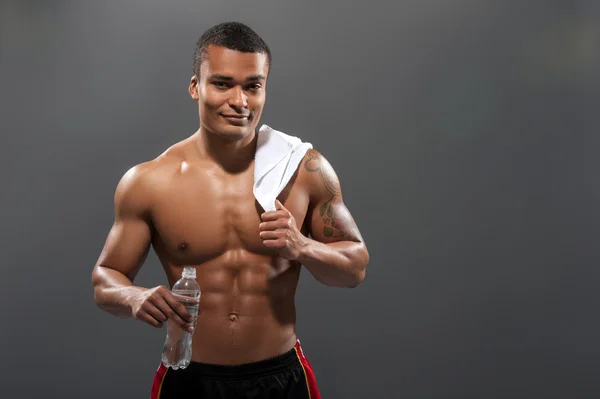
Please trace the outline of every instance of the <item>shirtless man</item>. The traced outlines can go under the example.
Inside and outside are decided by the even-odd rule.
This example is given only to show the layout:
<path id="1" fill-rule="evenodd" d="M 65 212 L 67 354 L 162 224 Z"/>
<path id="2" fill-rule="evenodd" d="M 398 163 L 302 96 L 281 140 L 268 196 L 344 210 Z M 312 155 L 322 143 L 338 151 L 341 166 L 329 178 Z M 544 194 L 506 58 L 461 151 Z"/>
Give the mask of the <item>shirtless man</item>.
<path id="1" fill-rule="evenodd" d="M 313 149 L 307 151 L 290 181 L 276 200 L 275 210 L 264 211 L 253 196 L 253 176 L 258 133 L 257 128 L 266 99 L 266 86 L 271 58 L 270 49 L 252 29 L 239 23 L 222 23 L 206 31 L 197 43 L 189 93 L 198 104 L 200 127 L 194 134 L 172 146 L 156 158 L 131 168 L 120 180 L 115 193 L 115 220 L 92 274 L 95 301 L 100 308 L 117 316 L 134 318 L 155 327 L 161 327 L 169 318 L 188 330 L 190 316 L 166 286 L 147 288 L 134 285 L 134 280 L 152 245 L 163 266 L 170 286 L 180 277 L 184 266 L 194 265 L 201 288 L 200 310 L 193 334 L 192 362 L 186 369 L 172 370 L 160 365 L 154 378 L 151 398 L 320 398 L 312 370 L 295 334 L 295 292 L 302 264 L 320 283 L 337 287 L 356 287 L 364 278 L 369 255 L 355 222 L 343 202 L 338 179 L 332 167 L 320 153 Z"/>

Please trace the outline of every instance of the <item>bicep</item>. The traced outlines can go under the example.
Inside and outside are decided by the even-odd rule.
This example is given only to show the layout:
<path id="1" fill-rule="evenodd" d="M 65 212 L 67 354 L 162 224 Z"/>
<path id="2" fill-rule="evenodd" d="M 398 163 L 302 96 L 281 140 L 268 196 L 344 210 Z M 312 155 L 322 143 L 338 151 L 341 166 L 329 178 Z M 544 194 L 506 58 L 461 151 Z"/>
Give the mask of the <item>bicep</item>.
<path id="1" fill-rule="evenodd" d="M 309 230 L 311 237 L 318 241 L 326 243 L 341 241 L 348 241 L 361 242 L 362 238 L 354 219 L 344 202 L 339 179 L 333 168 L 325 158 L 315 150 L 309 150 L 304 164 L 311 194 L 311 201 L 309 223 Z"/>
<path id="2" fill-rule="evenodd" d="M 326 243 L 341 241 L 348 241 L 361 242 L 362 238 L 355 222 L 350 212 L 345 205 L 341 197 L 333 196 L 322 203 L 316 205 L 312 211 L 309 230 L 311 236 L 318 241 Z"/>
<path id="3" fill-rule="evenodd" d="M 131 217 L 116 219 L 109 233 L 97 263 L 101 267 L 109 268 L 120 272 L 126 276 L 132 281 L 148 255 L 151 241 L 151 228 L 147 222 L 141 218 Z"/>
<path id="4" fill-rule="evenodd" d="M 97 262 L 97 266 L 115 270 L 125 275 L 132 281 L 145 260 L 148 254 L 152 238 L 152 226 L 150 221 L 148 196 L 144 189 L 139 171 L 133 169 L 120 181 L 115 194 L 115 219 L 106 239 L 104 246 Z"/>

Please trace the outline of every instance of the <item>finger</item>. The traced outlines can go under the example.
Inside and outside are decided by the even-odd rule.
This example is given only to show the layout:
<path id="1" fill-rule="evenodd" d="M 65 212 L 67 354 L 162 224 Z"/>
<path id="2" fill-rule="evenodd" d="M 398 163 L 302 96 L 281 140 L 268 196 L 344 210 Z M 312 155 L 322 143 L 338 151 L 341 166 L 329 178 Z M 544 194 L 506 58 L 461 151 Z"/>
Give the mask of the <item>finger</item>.
<path id="1" fill-rule="evenodd" d="M 260 238 L 264 240 L 272 240 L 280 238 L 282 235 L 282 233 L 281 232 L 276 230 L 277 231 L 263 231 L 259 233 Z"/>
<path id="2" fill-rule="evenodd" d="M 285 240 L 284 240 L 280 238 L 276 239 L 264 240 L 263 243 L 266 246 L 270 248 L 279 248 L 277 249 L 283 248 L 287 245 L 286 244 Z"/>
<path id="3" fill-rule="evenodd" d="M 168 295 L 163 298 L 158 299 L 153 302 L 159 310 L 160 309 L 167 317 L 167 318 L 173 321 L 177 324 L 181 326 L 182 329 L 187 329 L 191 321 L 191 317 L 183 305 L 172 297 L 172 295 Z M 176 306 L 171 305 L 173 302 Z M 182 310 L 183 308 L 183 314 L 181 314 Z"/>
<path id="4" fill-rule="evenodd" d="M 180 316 L 184 324 L 180 324 L 183 330 L 187 329 L 188 332 L 192 333 L 195 327 L 195 323 L 193 323 L 193 319 L 195 315 L 190 314 L 185 305 L 198 305 L 200 300 L 200 296 L 196 297 L 192 297 L 173 293 L 171 295 L 179 304 L 183 306 L 183 311 L 190 317 L 186 320 L 185 315 Z M 197 308 L 198 312 L 199 314 L 199 308 Z"/>
<path id="5" fill-rule="evenodd" d="M 188 311 L 182 302 L 187 303 L 194 303 L 199 301 L 199 298 L 193 298 L 181 295 L 173 294 L 169 292 L 169 294 L 165 296 L 165 300 L 169 306 L 173 309 L 182 320 L 186 320 L 191 323 L 193 317 Z"/>
<path id="6" fill-rule="evenodd" d="M 184 309 L 190 317 L 187 322 L 183 316 L 182 320 L 187 323 L 183 328 L 185 329 L 187 326 L 187 331 L 191 333 L 194 329 L 195 323 L 193 323 L 193 318 L 199 314 L 199 308 L 197 308 L 197 315 L 190 314 L 189 310 L 185 306 L 189 305 L 191 306 L 198 305 L 201 297 L 193 297 L 172 293 L 172 295 L 179 303 L 184 305 Z"/>
<path id="7" fill-rule="evenodd" d="M 279 210 L 281 211 L 271 211 L 263 213 L 261 216 L 262 221 L 265 222 L 272 221 L 289 216 L 289 212 L 288 214 L 287 211 Z"/>
<path id="8" fill-rule="evenodd" d="M 163 324 L 163 323 L 158 321 L 153 317 L 150 315 L 146 313 L 145 313 L 138 319 L 156 328 L 161 328 Z"/>
<path id="9" fill-rule="evenodd" d="M 280 229 L 285 229 L 283 228 L 289 227 L 289 219 L 285 218 L 281 219 L 278 219 L 274 221 L 266 222 L 259 224 L 259 228 L 264 231 L 268 231 Z"/>
<path id="10" fill-rule="evenodd" d="M 276 209 L 277 210 L 282 210 L 286 212 L 289 212 L 283 205 L 280 201 L 276 199 L 275 201 Z"/>
<path id="11" fill-rule="evenodd" d="M 152 303 L 147 301 L 142 307 L 142 316 L 139 318 L 156 327 L 160 327 L 167 319 L 167 315 L 163 312 Z"/>

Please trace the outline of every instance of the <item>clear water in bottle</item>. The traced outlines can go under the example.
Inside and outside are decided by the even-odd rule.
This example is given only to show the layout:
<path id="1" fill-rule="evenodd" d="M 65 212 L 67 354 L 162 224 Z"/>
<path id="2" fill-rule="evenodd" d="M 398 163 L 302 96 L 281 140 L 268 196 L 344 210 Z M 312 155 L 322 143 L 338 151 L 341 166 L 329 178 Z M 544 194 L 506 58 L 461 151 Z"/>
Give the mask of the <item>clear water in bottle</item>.
<path id="1" fill-rule="evenodd" d="M 179 325 L 169 319 L 167 322 L 167 335 L 163 346 L 161 359 L 165 367 L 170 367 L 175 370 L 186 368 L 191 361 L 193 332 L 192 334 L 182 329 Z M 181 301 L 193 318 L 190 325 L 195 328 L 199 307 L 198 299 L 194 299 L 200 297 L 200 288 L 196 280 L 196 270 L 192 267 L 185 267 L 183 271 L 182 276 L 173 286 L 171 293 L 192 299 L 189 303 L 182 299 Z"/>

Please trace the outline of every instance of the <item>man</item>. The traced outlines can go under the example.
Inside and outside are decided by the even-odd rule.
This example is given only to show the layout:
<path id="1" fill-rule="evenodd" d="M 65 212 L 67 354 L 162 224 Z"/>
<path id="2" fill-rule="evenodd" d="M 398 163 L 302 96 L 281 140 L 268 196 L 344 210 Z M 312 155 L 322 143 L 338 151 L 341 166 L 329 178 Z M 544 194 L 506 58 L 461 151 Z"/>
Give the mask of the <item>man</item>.
<path id="1" fill-rule="evenodd" d="M 313 373 L 296 337 L 294 296 L 302 264 L 322 284 L 339 287 L 355 287 L 363 281 L 369 255 L 355 222 L 343 202 L 338 177 L 327 160 L 313 148 L 306 151 L 293 176 L 274 201 L 274 209 L 264 211 L 253 194 L 255 156 L 259 134 L 258 125 L 265 102 L 271 54 L 267 45 L 251 28 L 239 23 L 222 23 L 206 31 L 197 43 L 189 94 L 198 103 L 200 127 L 193 135 L 173 145 L 157 158 L 133 167 L 121 179 L 115 192 L 115 220 L 93 272 L 94 298 L 100 308 L 117 316 L 132 317 L 158 328 L 169 319 L 193 333 L 192 363 L 184 370 L 167 369 L 161 364 L 155 376 L 152 391 L 152 398 L 320 398 Z M 196 328 L 189 327 L 190 315 L 167 287 L 142 288 L 133 284 L 134 278 L 144 262 L 151 244 L 162 264 L 170 286 L 180 277 L 184 266 L 194 265 L 202 291 Z"/>

